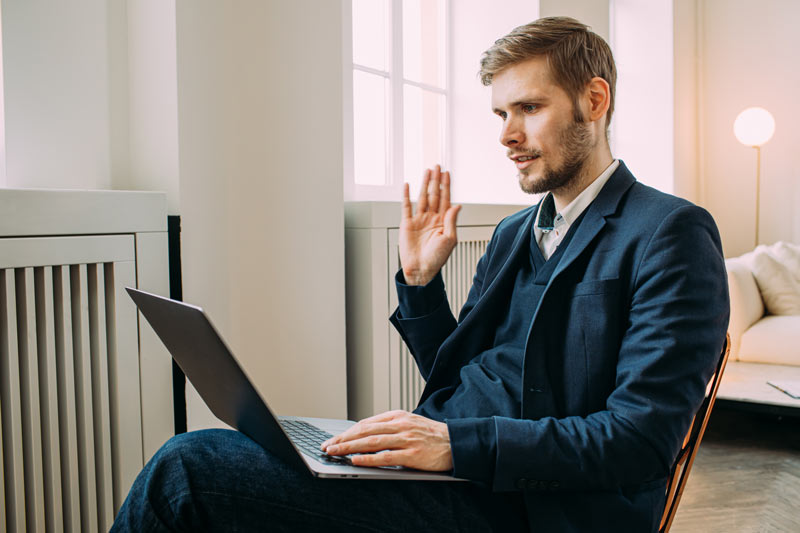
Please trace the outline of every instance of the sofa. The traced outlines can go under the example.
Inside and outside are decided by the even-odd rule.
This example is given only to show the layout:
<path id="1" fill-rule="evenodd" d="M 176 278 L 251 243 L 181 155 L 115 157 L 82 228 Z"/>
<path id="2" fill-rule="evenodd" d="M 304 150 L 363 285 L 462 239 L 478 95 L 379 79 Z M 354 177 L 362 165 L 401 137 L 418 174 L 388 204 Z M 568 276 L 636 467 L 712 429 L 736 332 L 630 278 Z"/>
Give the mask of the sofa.
<path id="1" fill-rule="evenodd" d="M 762 404 L 792 408 L 800 412 L 800 401 L 766 383 L 796 382 L 800 387 L 800 245 L 780 242 L 769 246 L 762 245 L 747 254 L 726 260 L 731 306 L 729 329 L 731 345 L 728 367 L 723 377 L 719 394 L 720 399 L 746 403 Z"/>

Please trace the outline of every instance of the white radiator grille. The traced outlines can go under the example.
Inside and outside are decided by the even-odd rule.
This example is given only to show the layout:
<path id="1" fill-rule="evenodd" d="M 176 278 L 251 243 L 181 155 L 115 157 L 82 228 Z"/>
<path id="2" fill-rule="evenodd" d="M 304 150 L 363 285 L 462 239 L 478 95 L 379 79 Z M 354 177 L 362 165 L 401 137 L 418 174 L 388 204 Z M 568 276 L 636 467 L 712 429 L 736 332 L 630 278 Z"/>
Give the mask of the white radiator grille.
<path id="1" fill-rule="evenodd" d="M 456 317 L 461 308 L 466 301 L 478 261 L 485 252 L 489 239 L 460 240 L 442 271 L 442 274 L 451 309 Z M 399 364 L 399 379 L 391 381 L 399 386 L 399 404 L 391 407 L 407 410 L 412 410 L 416 407 L 423 390 L 425 383 L 421 377 L 415 361 L 399 335 L 393 337 L 399 344 L 400 359 Z M 459 235 L 463 239 L 462 234 L 469 230 L 459 228 Z M 491 232 L 493 228 L 482 229 L 482 233 Z"/>
<path id="2" fill-rule="evenodd" d="M 46 239 L 6 239 L 0 242 L 0 395 L 2 423 L 0 506 L 3 531 L 107 531 L 129 483 L 143 461 L 140 429 L 137 442 L 127 442 L 120 428 L 120 418 L 138 417 L 138 361 L 118 362 L 117 343 L 119 328 L 118 304 L 123 284 L 135 284 L 132 261 L 113 262 L 116 248 L 129 249 L 120 260 L 133 255 L 133 238 L 113 237 Z M 73 256 L 82 249 L 90 255 L 103 255 L 103 245 L 111 244 L 110 261 L 47 265 L 47 255 L 58 255 L 59 249 L 68 249 Z M 129 337 L 131 327 L 135 328 L 135 315 L 122 312 L 127 319 L 122 336 Z M 124 371 L 128 380 L 136 380 L 133 398 L 130 387 L 117 378 Z M 134 410 L 121 404 L 121 394 L 137 402 Z"/>

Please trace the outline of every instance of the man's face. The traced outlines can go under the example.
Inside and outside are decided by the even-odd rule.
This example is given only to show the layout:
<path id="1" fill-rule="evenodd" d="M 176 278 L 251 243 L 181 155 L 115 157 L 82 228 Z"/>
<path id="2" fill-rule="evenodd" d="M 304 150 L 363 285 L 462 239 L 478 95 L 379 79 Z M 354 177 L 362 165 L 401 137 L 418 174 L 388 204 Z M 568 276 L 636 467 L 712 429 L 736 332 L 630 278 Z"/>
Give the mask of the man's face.
<path id="1" fill-rule="evenodd" d="M 538 57 L 507 67 L 492 77 L 492 106 L 495 113 L 504 120 L 499 141 L 508 148 L 508 157 L 513 160 L 519 172 L 519 182 L 523 191 L 533 194 L 566 188 L 578 178 L 595 145 L 588 124 L 576 121 L 573 104 L 567 93 L 552 80 L 545 57 Z"/>

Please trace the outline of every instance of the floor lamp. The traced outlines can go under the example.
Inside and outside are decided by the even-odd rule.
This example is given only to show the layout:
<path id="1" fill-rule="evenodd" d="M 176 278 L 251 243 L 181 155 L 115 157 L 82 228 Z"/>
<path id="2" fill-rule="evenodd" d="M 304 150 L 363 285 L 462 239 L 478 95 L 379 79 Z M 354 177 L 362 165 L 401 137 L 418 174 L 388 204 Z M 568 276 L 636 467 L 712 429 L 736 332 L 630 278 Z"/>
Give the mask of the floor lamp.
<path id="1" fill-rule="evenodd" d="M 770 140 L 775 130 L 775 121 L 770 112 L 760 107 L 751 107 L 742 111 L 737 117 L 734 123 L 734 133 L 738 141 L 744 145 L 755 148 L 757 153 L 756 192 L 755 205 L 755 246 L 759 245 L 760 195 L 761 146 Z"/>

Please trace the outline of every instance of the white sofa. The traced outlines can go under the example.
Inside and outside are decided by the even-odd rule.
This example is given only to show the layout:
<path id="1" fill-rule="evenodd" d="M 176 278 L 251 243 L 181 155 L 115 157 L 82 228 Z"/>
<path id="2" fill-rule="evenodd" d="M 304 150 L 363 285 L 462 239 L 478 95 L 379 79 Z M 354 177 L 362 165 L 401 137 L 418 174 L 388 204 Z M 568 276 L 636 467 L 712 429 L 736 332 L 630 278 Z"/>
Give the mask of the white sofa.
<path id="1" fill-rule="evenodd" d="M 761 291 L 752 270 L 755 266 L 753 259 L 755 253 L 767 251 L 763 246 L 754 252 L 726 260 L 731 308 L 729 331 L 731 338 L 731 348 L 728 365 L 723 377 L 718 397 L 724 400 L 769 407 L 785 412 L 786 407 L 795 413 L 800 413 L 800 401 L 767 384 L 768 381 L 783 381 L 788 380 L 800 382 L 800 315 L 776 315 L 768 313 Z M 764 287 L 764 270 L 759 275 Z"/>
<path id="2" fill-rule="evenodd" d="M 800 366 L 800 315 L 771 315 L 767 314 L 758 286 L 751 270 L 743 258 L 733 258 L 726 261 L 730 294 L 731 310 L 729 328 L 731 339 L 731 350 L 728 361 L 735 361 Z"/>

